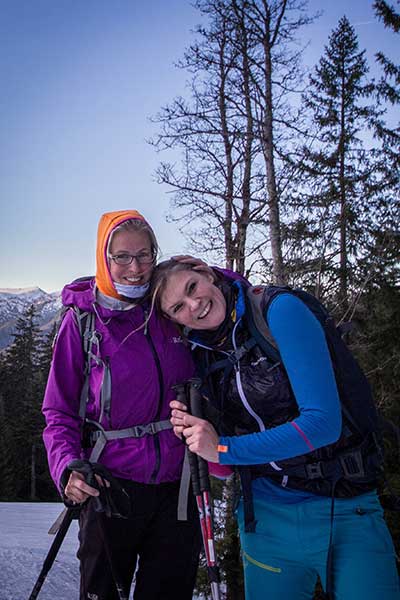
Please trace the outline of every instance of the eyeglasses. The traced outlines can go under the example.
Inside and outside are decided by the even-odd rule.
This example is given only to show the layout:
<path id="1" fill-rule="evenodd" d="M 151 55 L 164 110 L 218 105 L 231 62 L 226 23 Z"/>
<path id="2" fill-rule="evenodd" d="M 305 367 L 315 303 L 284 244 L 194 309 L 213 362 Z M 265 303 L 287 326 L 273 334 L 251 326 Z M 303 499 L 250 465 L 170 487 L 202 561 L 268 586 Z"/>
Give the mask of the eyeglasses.
<path id="1" fill-rule="evenodd" d="M 123 253 L 115 255 L 109 255 L 109 259 L 113 260 L 117 264 L 122 266 L 126 266 L 131 264 L 135 258 L 138 264 L 148 264 L 152 263 L 155 259 L 154 252 L 149 251 L 147 252 L 143 252 L 137 255 L 134 255 Z"/>

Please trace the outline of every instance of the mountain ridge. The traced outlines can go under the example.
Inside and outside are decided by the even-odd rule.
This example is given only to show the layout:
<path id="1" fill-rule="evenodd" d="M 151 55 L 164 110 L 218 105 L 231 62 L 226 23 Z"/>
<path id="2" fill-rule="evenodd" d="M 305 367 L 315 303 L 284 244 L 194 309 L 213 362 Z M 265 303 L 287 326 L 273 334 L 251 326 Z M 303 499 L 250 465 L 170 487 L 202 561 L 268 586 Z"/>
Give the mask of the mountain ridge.
<path id="1" fill-rule="evenodd" d="M 36 309 L 37 319 L 37 323 L 41 331 L 45 334 L 50 331 L 53 324 L 61 308 L 61 292 L 57 292 L 47 293 L 38 286 L 23 288 L 0 288 L 0 351 L 3 350 L 12 343 L 18 318 L 22 317 L 30 305 L 34 305 Z"/>

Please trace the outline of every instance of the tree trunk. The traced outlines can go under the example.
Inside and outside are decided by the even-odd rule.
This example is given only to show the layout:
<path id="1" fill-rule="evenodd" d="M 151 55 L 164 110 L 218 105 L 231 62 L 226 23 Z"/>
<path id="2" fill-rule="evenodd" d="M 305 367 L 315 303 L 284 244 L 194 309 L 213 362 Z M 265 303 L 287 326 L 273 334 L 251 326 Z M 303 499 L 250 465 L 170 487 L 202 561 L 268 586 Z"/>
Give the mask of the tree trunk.
<path id="1" fill-rule="evenodd" d="M 31 452 L 31 471 L 30 500 L 32 501 L 36 500 L 36 445 L 32 443 Z"/>
<path id="2" fill-rule="evenodd" d="M 339 179 L 340 201 L 340 277 L 339 275 L 340 285 L 339 291 L 340 297 L 340 301 L 342 305 L 342 310 L 345 310 L 347 306 L 347 210 L 346 193 L 345 170 L 345 112 L 344 108 L 345 94 L 345 80 L 344 63 L 342 69 L 341 111 L 340 115 L 341 121 L 341 130 L 339 144 Z"/>
<path id="3" fill-rule="evenodd" d="M 266 170 L 269 220 L 270 238 L 273 272 L 273 283 L 280 285 L 285 283 L 280 226 L 279 203 L 276 181 L 274 159 L 273 136 L 273 117 L 272 94 L 272 69 L 271 50 L 272 44 L 270 30 L 270 13 L 267 5 L 266 10 L 264 26 L 264 41 L 263 45 L 264 53 L 264 113 L 262 137 L 263 152 L 264 156 Z"/>
<path id="4" fill-rule="evenodd" d="M 226 258 L 225 265 L 227 269 L 233 269 L 234 265 L 235 251 L 232 234 L 233 206 L 233 195 L 234 191 L 233 172 L 232 149 L 229 137 L 229 131 L 226 112 L 226 96 L 225 92 L 226 70 L 226 63 L 224 53 L 226 42 L 225 32 L 224 31 L 220 46 L 219 63 L 220 78 L 219 93 L 219 110 L 224 147 L 226 167 L 226 181 L 225 204 L 224 234 Z"/>
<path id="5" fill-rule="evenodd" d="M 239 11 L 237 3 L 233 1 L 233 6 L 238 23 L 237 27 L 239 39 L 239 44 L 242 63 L 242 67 L 243 95 L 245 104 L 246 130 L 244 148 L 244 165 L 242 185 L 242 208 L 237 229 L 237 259 L 236 270 L 244 276 L 245 268 L 247 232 L 250 219 L 251 182 L 252 152 L 252 148 L 254 132 L 254 124 L 251 99 L 249 58 L 247 38 L 248 34 L 245 26 L 243 9 Z"/>

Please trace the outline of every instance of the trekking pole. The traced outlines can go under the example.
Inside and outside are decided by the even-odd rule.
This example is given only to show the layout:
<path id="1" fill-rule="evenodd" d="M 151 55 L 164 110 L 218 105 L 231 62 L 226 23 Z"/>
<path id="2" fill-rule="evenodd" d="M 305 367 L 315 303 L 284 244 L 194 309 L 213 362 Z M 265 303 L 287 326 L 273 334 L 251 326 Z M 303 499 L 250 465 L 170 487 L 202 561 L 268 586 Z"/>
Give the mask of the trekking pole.
<path id="1" fill-rule="evenodd" d="M 195 455 L 197 460 L 200 488 L 203 502 L 207 535 L 208 556 L 207 567 L 211 588 L 213 600 L 220 600 L 219 580 L 219 571 L 216 559 L 214 531 L 214 526 L 212 517 L 210 493 L 211 489 L 208 466 L 207 462 L 202 457 Z M 190 380 L 189 405 L 190 412 L 196 417 L 203 418 L 202 406 L 201 383 L 200 379 L 194 378 Z"/>
<path id="2" fill-rule="evenodd" d="M 215 555 L 215 549 L 212 518 L 211 516 L 210 489 L 210 483 L 208 473 L 208 466 L 206 461 L 192 452 L 187 448 L 188 457 L 191 475 L 193 493 L 195 497 L 199 515 L 200 525 L 207 566 L 207 571 L 210 583 L 213 600 L 220 600 L 219 583 L 219 573 Z M 200 380 L 194 379 L 189 381 L 189 398 L 187 398 L 185 385 L 174 386 L 177 400 L 188 406 L 189 413 L 191 413 L 195 416 L 200 416 L 201 412 L 201 407 Z"/>
<path id="3" fill-rule="evenodd" d="M 95 476 L 96 472 L 96 463 L 90 463 L 89 461 L 79 460 L 72 461 L 68 466 L 69 469 L 82 473 L 85 477 L 86 483 L 92 487 L 99 490 L 100 496 L 94 496 L 90 498 L 90 501 L 95 503 L 95 511 L 97 514 L 97 522 L 100 534 L 111 572 L 118 595 L 118 600 L 128 600 L 124 587 L 115 569 L 114 563 L 112 559 L 111 551 L 104 528 L 102 512 L 109 516 L 107 507 L 104 506 L 102 500 L 102 490 Z M 105 486 L 105 470 L 103 467 L 99 473 L 102 480 Z"/>
<path id="4" fill-rule="evenodd" d="M 37 580 L 33 588 L 28 600 L 36 600 L 44 582 L 55 560 L 59 550 L 69 528 L 72 521 L 77 513 L 77 507 L 69 507 L 67 510 L 48 552 Z"/>

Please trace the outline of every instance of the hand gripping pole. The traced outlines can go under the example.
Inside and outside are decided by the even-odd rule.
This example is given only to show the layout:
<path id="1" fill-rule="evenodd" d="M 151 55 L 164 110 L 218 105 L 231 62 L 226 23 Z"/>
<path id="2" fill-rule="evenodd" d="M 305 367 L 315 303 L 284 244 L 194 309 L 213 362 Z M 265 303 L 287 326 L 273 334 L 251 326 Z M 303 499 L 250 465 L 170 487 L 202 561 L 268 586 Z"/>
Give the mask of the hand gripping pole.
<path id="1" fill-rule="evenodd" d="M 206 559 L 207 569 L 213 600 L 220 600 L 219 580 L 219 572 L 216 558 L 215 547 L 214 530 L 212 518 L 210 494 L 210 483 L 207 462 L 202 458 L 198 456 L 187 448 L 192 484 L 193 493 L 196 499 L 199 515 L 200 524 Z M 201 384 L 201 380 L 195 378 L 190 380 L 184 385 L 175 386 L 176 395 L 176 399 L 188 407 L 188 412 L 197 417 L 202 418 L 202 396 L 200 390 Z"/>
<path id="2" fill-rule="evenodd" d="M 128 596 L 125 591 L 121 579 L 116 571 L 113 561 L 110 546 L 104 529 L 103 516 L 110 517 L 127 518 L 129 496 L 103 465 L 78 459 L 71 462 L 67 467 L 72 471 L 76 471 L 84 475 L 86 483 L 99 490 L 100 496 L 92 497 L 87 500 L 93 503 L 97 517 L 97 522 L 118 595 L 118 600 L 128 600 Z M 66 508 L 67 510 L 43 564 L 41 571 L 28 600 L 36 600 L 39 594 L 47 575 L 51 568 L 72 521 L 79 513 L 81 505 Z M 120 503 L 117 507 L 111 497 L 106 481 L 117 491 Z M 99 484 L 96 475 L 103 484 Z"/>
<path id="3" fill-rule="evenodd" d="M 113 560 L 112 553 L 105 529 L 103 520 L 103 516 L 111 517 L 112 513 L 108 502 L 104 502 L 108 494 L 107 481 L 111 484 L 115 484 L 116 482 L 112 475 L 100 464 L 78 459 L 71 462 L 68 466 L 69 469 L 79 472 L 84 475 L 86 483 L 100 492 L 99 496 L 92 497 L 90 501 L 94 503 L 97 520 L 98 529 L 101 537 L 119 600 L 128 600 L 128 596 L 118 572 L 115 566 L 115 561 Z M 96 474 L 102 483 L 99 485 Z M 119 513 L 117 517 L 123 517 Z"/>

